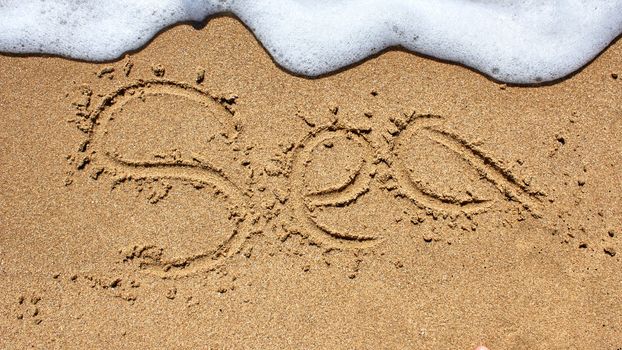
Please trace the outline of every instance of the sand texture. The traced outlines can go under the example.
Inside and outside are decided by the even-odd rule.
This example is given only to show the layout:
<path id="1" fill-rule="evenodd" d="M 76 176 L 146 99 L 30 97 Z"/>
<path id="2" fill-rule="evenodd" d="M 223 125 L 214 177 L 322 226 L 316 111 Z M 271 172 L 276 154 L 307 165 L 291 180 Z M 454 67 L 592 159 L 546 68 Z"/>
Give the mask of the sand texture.
<path id="1" fill-rule="evenodd" d="M 144 348 L 281 349 L 471 349 L 480 344 L 496 349 L 622 349 L 622 43 L 618 41 L 578 74 L 551 85 L 535 87 L 505 86 L 468 69 L 394 49 L 344 71 L 317 79 L 298 78 L 278 68 L 248 30 L 232 17 L 217 17 L 199 31 L 185 24 L 165 31 L 143 49 L 115 62 L 95 64 L 50 57 L 0 57 L 0 349 L 126 348 L 139 344 Z"/>

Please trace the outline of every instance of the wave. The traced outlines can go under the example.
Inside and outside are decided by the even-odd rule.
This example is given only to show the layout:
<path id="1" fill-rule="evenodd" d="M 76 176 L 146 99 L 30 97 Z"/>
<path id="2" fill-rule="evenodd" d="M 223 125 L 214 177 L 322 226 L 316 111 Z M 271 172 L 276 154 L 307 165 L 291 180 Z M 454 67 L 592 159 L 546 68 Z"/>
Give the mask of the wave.
<path id="1" fill-rule="evenodd" d="M 176 23 L 190 21 L 201 21 L 220 12 L 233 14 L 246 24 L 279 65 L 294 73 L 312 77 L 330 73 L 360 61 L 389 47 L 400 46 L 410 51 L 466 65 L 502 82 L 525 84 L 545 82 L 563 78 L 585 65 L 622 33 L 622 0 L 293 0 L 29 0 L 0 0 L 0 52 L 30 54 L 50 54 L 91 61 L 105 61 L 117 59 L 125 53 L 142 47 L 161 30 Z"/>

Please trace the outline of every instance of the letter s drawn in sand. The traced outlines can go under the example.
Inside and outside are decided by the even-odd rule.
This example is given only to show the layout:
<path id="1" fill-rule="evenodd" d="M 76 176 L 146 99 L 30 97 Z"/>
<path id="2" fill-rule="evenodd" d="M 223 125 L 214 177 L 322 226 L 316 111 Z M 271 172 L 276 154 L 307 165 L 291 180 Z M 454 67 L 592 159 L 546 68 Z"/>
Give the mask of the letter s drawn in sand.
<path id="1" fill-rule="evenodd" d="M 188 84 L 165 80 L 141 81 L 124 86 L 103 98 L 102 103 L 89 115 L 93 125 L 88 134 L 88 141 L 85 152 L 89 154 L 90 162 L 116 178 L 116 182 L 128 180 L 147 179 L 166 179 L 198 183 L 218 194 L 223 193 L 218 197 L 226 202 L 230 215 L 229 220 L 233 222 L 235 228 L 226 239 L 211 251 L 184 257 L 169 259 L 163 257 L 161 248 L 150 246 L 135 250 L 130 259 L 124 259 L 138 264 L 140 270 L 165 278 L 178 278 L 213 269 L 238 251 L 247 231 L 244 221 L 246 202 L 239 187 L 227 178 L 224 172 L 200 157 L 195 157 L 191 160 L 179 160 L 161 159 L 148 161 L 128 159 L 106 148 L 106 137 L 109 133 L 109 125 L 115 118 L 115 114 L 123 110 L 123 106 L 129 101 L 147 96 L 170 96 L 195 102 L 214 112 L 215 120 L 230 136 L 237 133 L 236 126 L 231 113 L 218 103 L 214 97 Z"/>

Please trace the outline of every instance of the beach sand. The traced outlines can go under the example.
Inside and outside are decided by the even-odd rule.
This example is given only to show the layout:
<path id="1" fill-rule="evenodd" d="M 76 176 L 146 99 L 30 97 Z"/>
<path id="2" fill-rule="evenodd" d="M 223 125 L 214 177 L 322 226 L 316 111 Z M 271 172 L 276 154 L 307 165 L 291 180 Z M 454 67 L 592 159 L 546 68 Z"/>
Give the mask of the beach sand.
<path id="1" fill-rule="evenodd" d="M 51 57 L 0 56 L 0 281 L 0 348 L 123 348 L 140 344 L 145 348 L 312 348 L 471 349 L 482 343 L 494 349 L 622 349 L 622 43 L 617 41 L 582 71 L 558 83 L 536 87 L 505 86 L 463 67 L 393 49 L 343 71 L 314 80 L 294 76 L 279 68 L 247 29 L 233 17 L 214 17 L 202 30 L 181 24 L 162 33 L 143 49 L 114 62 L 96 64 Z"/>

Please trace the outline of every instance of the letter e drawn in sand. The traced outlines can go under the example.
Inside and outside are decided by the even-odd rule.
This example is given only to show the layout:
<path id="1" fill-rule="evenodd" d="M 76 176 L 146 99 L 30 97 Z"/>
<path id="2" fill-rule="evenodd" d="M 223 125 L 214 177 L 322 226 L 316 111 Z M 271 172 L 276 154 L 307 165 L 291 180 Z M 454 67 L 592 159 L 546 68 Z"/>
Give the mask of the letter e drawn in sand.
<path id="1" fill-rule="evenodd" d="M 315 212 L 324 207 L 346 207 L 368 192 L 373 170 L 373 150 L 370 144 L 363 134 L 354 129 L 323 127 L 311 133 L 300 142 L 296 148 L 293 161 L 292 172 L 290 179 L 293 196 L 292 202 L 298 221 L 315 240 L 334 246 L 356 248 L 364 248 L 374 244 L 380 239 L 379 235 L 373 234 L 341 231 L 319 223 Z M 346 176 L 341 176 L 339 184 L 326 184 L 312 189 L 309 185 L 309 165 L 315 151 L 322 148 L 332 148 L 334 142 L 345 142 L 354 154 L 350 157 L 346 156 L 342 161 L 355 159 L 348 169 Z M 337 168 L 345 166 L 344 164 L 335 164 L 336 159 L 330 158 L 323 161 L 328 165 Z M 327 173 L 327 168 L 321 168 Z"/>
<path id="2" fill-rule="evenodd" d="M 218 103 L 216 99 L 207 93 L 184 83 L 165 80 L 138 81 L 123 87 L 104 97 L 101 103 L 89 116 L 93 126 L 88 133 L 87 152 L 91 164 L 114 177 L 116 183 L 128 181 L 165 179 L 192 184 L 198 189 L 211 191 L 219 201 L 224 201 L 229 213 L 229 220 L 233 223 L 234 230 L 226 234 L 223 240 L 213 244 L 208 251 L 182 257 L 168 258 L 163 255 L 164 249 L 150 246 L 140 250 L 142 254 L 133 254 L 131 259 L 124 259 L 136 265 L 143 271 L 165 278 L 178 278 L 213 269 L 223 263 L 229 257 L 238 252 L 247 231 L 244 220 L 246 203 L 241 190 L 227 176 L 225 172 L 199 156 L 181 157 L 156 157 L 148 160 L 125 156 L 110 148 L 109 141 L 113 123 L 131 110 L 127 103 L 136 103 L 136 99 L 161 98 L 173 99 L 177 103 L 194 103 L 206 111 L 205 115 L 218 124 L 217 128 L 230 138 L 235 138 L 238 132 L 237 124 L 232 113 Z"/>

